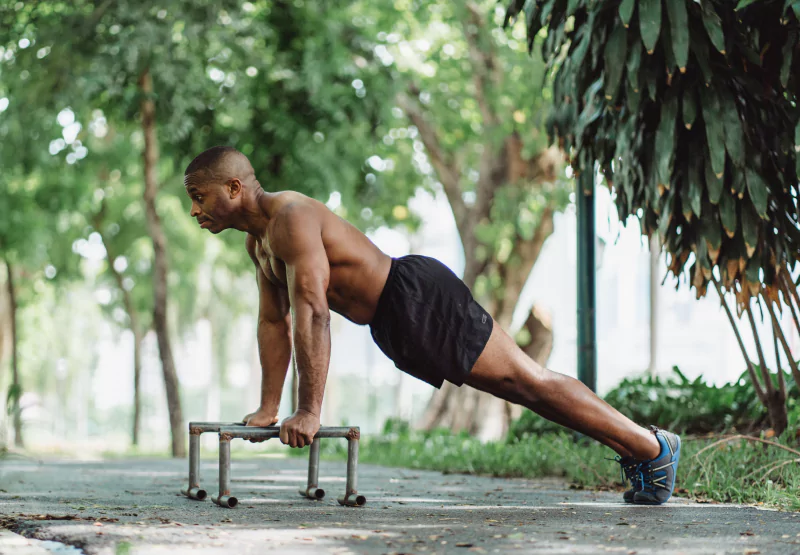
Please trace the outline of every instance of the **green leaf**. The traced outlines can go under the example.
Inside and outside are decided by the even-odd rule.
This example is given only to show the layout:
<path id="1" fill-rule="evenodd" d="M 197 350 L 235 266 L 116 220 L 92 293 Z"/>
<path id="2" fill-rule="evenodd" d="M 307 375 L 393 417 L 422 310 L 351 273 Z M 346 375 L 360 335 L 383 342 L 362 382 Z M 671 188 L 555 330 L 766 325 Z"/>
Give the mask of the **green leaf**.
<path id="1" fill-rule="evenodd" d="M 690 187 L 689 181 L 685 177 L 681 185 L 680 195 L 681 199 L 682 213 L 686 221 L 689 222 L 692 220 L 692 203 Z"/>
<path id="2" fill-rule="evenodd" d="M 645 86 L 647 87 L 648 95 L 651 101 L 655 102 L 657 94 L 657 87 L 658 71 L 653 64 L 648 64 L 643 67 L 645 79 Z"/>
<path id="3" fill-rule="evenodd" d="M 797 42 L 797 31 L 794 29 L 789 32 L 787 40 L 783 47 L 782 56 L 783 59 L 780 74 L 780 80 L 781 84 L 784 88 L 788 86 L 788 81 L 790 74 L 793 56 L 793 52 Z"/>
<path id="4" fill-rule="evenodd" d="M 696 118 L 697 108 L 692 89 L 687 89 L 684 93 L 682 100 L 682 111 L 684 126 L 690 130 Z"/>
<path id="5" fill-rule="evenodd" d="M 747 250 L 748 258 L 752 257 L 752 255 L 757 246 L 758 241 L 759 223 L 758 217 L 746 202 L 741 205 L 742 234 Z"/>
<path id="6" fill-rule="evenodd" d="M 674 208 L 674 201 L 675 195 L 674 190 L 671 190 L 663 201 L 659 222 L 658 232 L 662 237 L 666 237 L 673 216 Z"/>
<path id="7" fill-rule="evenodd" d="M 632 17 L 635 6 L 635 0 L 622 0 L 619 7 L 619 14 L 625 28 L 628 28 L 630 21 Z"/>
<path id="8" fill-rule="evenodd" d="M 740 0 L 735 9 L 737 11 L 742 9 L 760 0 Z"/>
<path id="9" fill-rule="evenodd" d="M 667 73 L 671 75 L 677 66 L 677 62 L 673 50 L 673 46 L 671 34 L 671 30 L 669 25 L 664 25 L 662 29 L 661 40 L 664 56 L 664 60 L 666 67 Z"/>
<path id="10" fill-rule="evenodd" d="M 738 110 L 733 96 L 727 88 L 719 88 L 719 96 L 721 104 L 721 111 L 717 117 L 721 117 L 724 131 L 724 140 L 725 146 L 734 164 L 739 167 L 743 167 L 746 162 L 745 155 L 745 140 L 744 133 L 739 116 Z"/>
<path id="11" fill-rule="evenodd" d="M 688 16 L 686 4 L 686 0 L 666 0 L 667 14 L 670 21 L 670 33 L 672 44 L 672 50 L 681 73 L 685 72 L 688 61 L 689 47 L 689 31 Z"/>
<path id="12" fill-rule="evenodd" d="M 706 157 L 704 166 L 705 172 L 705 179 L 709 200 L 713 204 L 718 204 L 723 190 L 723 185 L 724 177 L 717 177 L 713 170 L 710 157 Z"/>
<path id="13" fill-rule="evenodd" d="M 627 49 L 627 31 L 624 27 L 617 25 L 612 32 L 606 44 L 604 56 L 605 60 L 604 93 L 607 100 L 612 101 L 616 97 L 625 64 Z"/>
<path id="14" fill-rule="evenodd" d="M 729 192 L 724 192 L 719 200 L 719 209 L 720 219 L 727 236 L 730 238 L 734 237 L 737 226 L 737 211 L 736 213 L 737 204 L 735 199 Z"/>
<path id="15" fill-rule="evenodd" d="M 659 125 L 656 131 L 655 148 L 656 163 L 658 169 L 657 174 L 658 184 L 669 188 L 675 152 L 675 134 L 678 105 L 678 101 L 677 96 L 672 95 L 663 103 L 661 111 Z"/>
<path id="16" fill-rule="evenodd" d="M 543 26 L 547 25 L 551 13 L 554 6 L 555 0 L 547 0 L 542 7 L 540 16 L 539 17 L 540 24 Z M 534 3 L 539 4 L 539 1 Z"/>
<path id="17" fill-rule="evenodd" d="M 692 32 L 691 49 L 703 75 L 704 84 L 708 85 L 712 81 L 713 75 L 709 62 L 709 51 L 707 47 L 706 41 L 697 37 L 696 33 Z"/>
<path id="18" fill-rule="evenodd" d="M 635 40 L 631 46 L 627 61 L 627 79 L 631 86 L 631 88 L 637 91 L 639 90 L 639 72 L 641 59 L 642 45 L 638 40 Z"/>
<path id="19" fill-rule="evenodd" d="M 744 192 L 746 188 L 746 182 L 744 172 L 734 168 L 732 173 L 731 188 L 734 195 L 740 199 L 743 198 Z"/>
<path id="20" fill-rule="evenodd" d="M 581 27 L 581 29 L 577 32 L 576 39 L 578 35 L 582 35 L 581 40 L 577 42 L 573 52 L 570 55 L 576 68 L 580 68 L 583 63 L 586 54 L 591 40 L 591 27 L 592 17 L 591 15 L 588 23 Z"/>
<path id="21" fill-rule="evenodd" d="M 701 216 L 701 212 L 703 192 L 701 169 L 698 164 L 702 165 L 702 160 L 699 156 L 692 160 L 689 161 L 689 174 L 688 178 L 689 186 L 689 198 L 692 211 L 698 218 Z"/>
<path id="22" fill-rule="evenodd" d="M 722 235 L 720 227 L 720 220 L 718 210 L 709 210 L 704 217 L 700 219 L 700 232 L 705 240 L 707 241 L 709 250 L 714 251 L 718 251 L 721 247 L 722 239 Z M 708 204 L 705 208 L 709 208 Z"/>
<path id="23" fill-rule="evenodd" d="M 581 0 L 569 0 L 568 3 L 566 15 L 570 16 L 574 14 L 578 6 L 581 2 Z"/>
<path id="24" fill-rule="evenodd" d="M 631 84 L 628 81 L 626 93 L 627 99 L 627 107 L 631 114 L 635 114 L 638 113 L 639 108 L 641 100 L 641 91 L 635 90 L 633 89 Z"/>
<path id="25" fill-rule="evenodd" d="M 796 174 L 798 179 L 800 180 L 800 120 L 795 130 L 795 139 L 794 144 L 796 167 Z"/>
<path id="26" fill-rule="evenodd" d="M 725 39 L 720 18 L 714 10 L 713 4 L 706 2 L 701 8 L 701 12 L 703 23 L 709 38 L 716 49 L 724 55 L 726 53 L 725 46 Z"/>
<path id="27" fill-rule="evenodd" d="M 760 283 L 760 273 L 761 265 L 758 257 L 751 257 L 747 265 L 745 270 L 745 274 L 747 281 L 754 283 Z"/>
<path id="28" fill-rule="evenodd" d="M 750 198 L 757 213 L 763 219 L 768 219 L 767 215 L 768 195 L 768 189 L 766 184 L 761 177 L 758 172 L 749 167 L 746 170 L 746 175 L 747 187 Z"/>
<path id="29" fill-rule="evenodd" d="M 526 17 L 526 24 L 529 40 L 537 34 L 541 28 L 541 24 L 539 21 L 539 6 L 538 2 L 527 2 L 524 9 Z"/>
<path id="30" fill-rule="evenodd" d="M 658 41 L 661 30 L 662 11 L 661 0 L 640 0 L 639 5 L 639 16 L 641 37 L 648 54 L 652 54 Z"/>
<path id="31" fill-rule="evenodd" d="M 720 109 L 720 102 L 716 93 L 712 90 L 708 88 L 701 88 L 701 95 L 703 116 L 710 157 L 714 174 L 719 177 L 723 175 L 725 162 L 724 129 L 723 124 L 719 117 Z"/>
<path id="32" fill-rule="evenodd" d="M 708 247 L 706 241 L 701 238 L 696 244 L 696 258 L 701 267 L 709 270 L 711 266 L 709 262 L 708 255 Z"/>

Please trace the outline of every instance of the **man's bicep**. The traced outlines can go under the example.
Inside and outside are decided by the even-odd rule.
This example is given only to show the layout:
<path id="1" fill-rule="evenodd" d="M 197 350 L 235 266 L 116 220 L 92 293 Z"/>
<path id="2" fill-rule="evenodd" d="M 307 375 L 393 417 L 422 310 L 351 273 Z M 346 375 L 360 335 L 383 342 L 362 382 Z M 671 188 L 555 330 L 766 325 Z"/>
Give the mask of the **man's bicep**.
<path id="1" fill-rule="evenodd" d="M 311 304 L 316 309 L 327 310 L 327 291 L 330 275 L 329 263 L 322 239 L 319 223 L 307 213 L 297 210 L 292 213 L 283 215 L 282 228 L 284 233 L 279 255 L 286 265 L 288 286 L 292 304 L 299 303 Z"/>

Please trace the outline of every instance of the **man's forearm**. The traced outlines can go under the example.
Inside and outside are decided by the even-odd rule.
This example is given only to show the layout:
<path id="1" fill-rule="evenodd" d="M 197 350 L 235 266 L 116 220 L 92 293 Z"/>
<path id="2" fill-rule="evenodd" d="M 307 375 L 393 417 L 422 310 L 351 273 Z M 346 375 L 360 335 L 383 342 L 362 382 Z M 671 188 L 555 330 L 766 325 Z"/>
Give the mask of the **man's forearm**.
<path id="1" fill-rule="evenodd" d="M 320 416 L 322 403 L 330 359 L 330 315 L 328 311 L 314 310 L 310 305 L 301 305 L 295 309 L 294 326 L 294 336 L 295 354 L 299 377 L 298 408 L 314 414 Z"/>
<path id="2" fill-rule="evenodd" d="M 277 412 L 280 402 L 287 371 L 291 358 L 291 330 L 289 326 L 283 323 L 274 323 L 267 321 L 259 321 L 257 335 L 259 355 L 262 371 L 261 400 L 261 409 Z"/>

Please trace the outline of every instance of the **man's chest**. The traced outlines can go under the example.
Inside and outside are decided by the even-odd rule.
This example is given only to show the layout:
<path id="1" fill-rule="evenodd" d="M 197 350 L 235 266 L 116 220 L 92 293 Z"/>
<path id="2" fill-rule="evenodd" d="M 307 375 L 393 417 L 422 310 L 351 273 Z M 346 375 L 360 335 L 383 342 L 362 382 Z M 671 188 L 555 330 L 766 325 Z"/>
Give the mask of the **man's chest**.
<path id="1" fill-rule="evenodd" d="M 256 258 L 262 270 L 269 281 L 278 286 L 284 288 L 287 286 L 286 269 L 284 262 L 276 257 L 266 242 L 257 241 L 255 251 Z"/>

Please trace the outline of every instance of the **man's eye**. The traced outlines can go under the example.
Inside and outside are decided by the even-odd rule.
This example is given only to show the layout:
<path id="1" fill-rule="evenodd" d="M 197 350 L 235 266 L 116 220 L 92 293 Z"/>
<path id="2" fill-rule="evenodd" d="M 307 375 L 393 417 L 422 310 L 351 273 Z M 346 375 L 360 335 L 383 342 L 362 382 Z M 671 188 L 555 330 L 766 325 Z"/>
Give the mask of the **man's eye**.
<path id="1" fill-rule="evenodd" d="M 199 195 L 195 195 L 194 198 L 197 202 L 202 202 L 202 197 Z"/>

